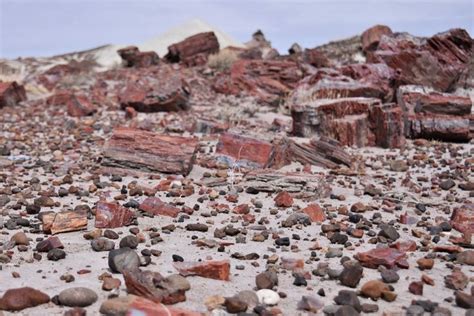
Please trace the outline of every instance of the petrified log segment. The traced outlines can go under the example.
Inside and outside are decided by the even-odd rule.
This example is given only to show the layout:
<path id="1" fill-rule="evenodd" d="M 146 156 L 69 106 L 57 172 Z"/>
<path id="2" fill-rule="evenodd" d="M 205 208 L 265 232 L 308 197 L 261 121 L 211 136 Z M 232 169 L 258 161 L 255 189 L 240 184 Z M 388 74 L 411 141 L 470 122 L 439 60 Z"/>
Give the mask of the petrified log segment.
<path id="1" fill-rule="evenodd" d="M 470 130 L 472 100 L 468 97 L 463 97 L 445 93 L 441 93 L 415 86 L 403 86 L 399 88 L 397 95 L 397 100 L 404 111 L 405 129 L 405 136 L 412 138 L 420 138 L 435 139 L 449 141 L 469 141 L 472 137 Z"/>
<path id="2" fill-rule="evenodd" d="M 219 52 L 219 42 L 214 32 L 204 32 L 191 36 L 180 42 L 169 46 L 168 49 L 168 53 L 165 57 L 169 62 L 178 63 L 180 62 L 188 66 L 202 65 L 206 63 L 209 55 Z"/>
<path id="3" fill-rule="evenodd" d="M 231 133 L 225 133 L 220 137 L 216 152 L 217 154 L 232 158 L 234 165 L 241 167 L 250 169 L 259 168 L 279 168 L 294 161 L 304 164 L 317 165 L 329 168 L 335 168 L 342 164 L 349 166 L 351 165 L 351 158 L 349 154 L 345 152 L 337 141 L 327 138 L 313 139 L 308 143 L 297 143 L 288 138 L 283 138 L 275 139 L 271 142 L 243 136 Z"/>
<path id="4" fill-rule="evenodd" d="M 263 103 L 273 104 L 278 102 L 291 91 L 304 76 L 303 71 L 296 62 L 287 60 L 239 60 L 232 65 L 229 73 L 224 73 L 217 76 L 213 86 L 216 92 L 233 95 L 238 95 L 247 94 L 253 96 Z"/>
<path id="5" fill-rule="evenodd" d="M 136 46 L 129 46 L 116 51 L 121 57 L 124 61 L 126 67 L 148 67 L 153 65 L 157 65 L 159 62 L 159 57 L 156 52 L 152 51 L 146 52 L 140 52 Z"/>
<path id="6" fill-rule="evenodd" d="M 110 139 L 106 143 L 104 147 L 104 155 L 103 166 L 134 169 L 146 172 L 157 172 L 179 174 L 187 175 L 191 170 L 195 159 L 195 155 L 198 145 L 197 139 L 177 136 L 166 135 L 129 128 L 117 128 Z"/>
<path id="7" fill-rule="evenodd" d="M 180 111 L 189 109 L 190 105 L 189 103 L 190 91 L 189 87 L 187 83 L 179 72 L 175 70 L 169 65 L 162 65 L 164 66 L 154 67 L 152 73 L 140 76 L 134 75 L 137 78 L 128 78 L 128 83 L 119 91 L 118 96 L 121 107 L 124 111 L 127 107 L 131 107 L 140 112 Z"/>
<path id="8" fill-rule="evenodd" d="M 15 82 L 0 82 L 0 108 L 7 106 L 13 106 L 22 101 L 24 101 L 27 99 L 25 90 L 23 86 L 14 81 Z"/>
<path id="9" fill-rule="evenodd" d="M 406 34 L 398 34 L 391 36 L 383 36 L 380 40 L 377 50 L 367 56 L 368 62 L 384 62 L 400 74 L 400 81 L 404 84 L 416 84 L 431 87 L 441 91 L 448 91 L 454 87 L 462 74 L 468 72 L 470 60 L 472 56 L 472 40 L 467 31 L 460 29 L 453 29 L 446 32 L 437 34 L 430 38 L 426 39 L 417 38 Z"/>
<path id="10" fill-rule="evenodd" d="M 74 231 L 85 229 L 87 228 L 87 213 L 84 209 L 84 211 L 64 211 L 56 213 L 54 212 L 50 212 L 43 214 L 42 218 L 43 230 L 46 233 L 56 234 L 59 233 Z"/>

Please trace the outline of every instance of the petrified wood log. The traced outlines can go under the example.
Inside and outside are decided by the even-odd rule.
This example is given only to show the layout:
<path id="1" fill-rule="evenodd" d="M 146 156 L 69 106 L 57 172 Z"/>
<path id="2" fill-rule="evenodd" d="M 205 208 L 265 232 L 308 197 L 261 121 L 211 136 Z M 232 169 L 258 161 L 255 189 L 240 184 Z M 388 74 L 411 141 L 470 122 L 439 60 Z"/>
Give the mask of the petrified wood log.
<path id="1" fill-rule="evenodd" d="M 191 170 L 194 162 L 198 144 L 197 139 L 177 136 L 173 136 L 161 134 L 129 128 L 117 128 L 110 139 L 105 143 L 104 150 L 103 166 L 112 167 L 116 167 L 124 169 L 136 169 L 146 172 L 157 172 L 179 174 L 187 175 Z"/>

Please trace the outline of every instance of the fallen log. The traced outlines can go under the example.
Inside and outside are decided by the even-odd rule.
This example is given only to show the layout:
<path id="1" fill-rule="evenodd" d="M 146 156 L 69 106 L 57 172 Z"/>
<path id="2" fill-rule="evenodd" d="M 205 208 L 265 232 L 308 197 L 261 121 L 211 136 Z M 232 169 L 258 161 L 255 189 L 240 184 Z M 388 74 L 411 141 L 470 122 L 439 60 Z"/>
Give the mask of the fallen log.
<path id="1" fill-rule="evenodd" d="M 104 146 L 102 165 L 108 167 L 136 170 L 151 173 L 157 172 L 187 175 L 192 169 L 198 145 L 198 139 L 178 136 L 173 136 L 161 134 L 129 128 L 117 128 L 111 137 Z"/>

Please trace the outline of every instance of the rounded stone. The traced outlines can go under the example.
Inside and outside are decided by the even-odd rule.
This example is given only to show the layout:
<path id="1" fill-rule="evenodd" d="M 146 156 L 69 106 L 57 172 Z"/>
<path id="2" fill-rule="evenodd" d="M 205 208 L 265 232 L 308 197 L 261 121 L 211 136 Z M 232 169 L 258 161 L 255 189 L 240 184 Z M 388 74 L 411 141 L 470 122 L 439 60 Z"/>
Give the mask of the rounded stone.
<path id="1" fill-rule="evenodd" d="M 75 287 L 64 290 L 59 294 L 58 299 L 59 303 L 66 306 L 73 307 L 85 307 L 91 305 L 97 301 L 98 295 L 92 290 L 88 288 L 82 287 Z"/>
<path id="2" fill-rule="evenodd" d="M 137 269 L 140 265 L 140 259 L 137 253 L 133 250 L 127 247 L 113 250 L 109 252 L 108 261 L 109 268 L 116 273 L 121 273 L 125 270 L 133 270 Z"/>
<path id="3" fill-rule="evenodd" d="M 256 293 L 259 303 L 261 304 L 272 305 L 276 305 L 280 301 L 280 297 L 277 292 L 267 289 L 262 289 L 256 292 Z"/>

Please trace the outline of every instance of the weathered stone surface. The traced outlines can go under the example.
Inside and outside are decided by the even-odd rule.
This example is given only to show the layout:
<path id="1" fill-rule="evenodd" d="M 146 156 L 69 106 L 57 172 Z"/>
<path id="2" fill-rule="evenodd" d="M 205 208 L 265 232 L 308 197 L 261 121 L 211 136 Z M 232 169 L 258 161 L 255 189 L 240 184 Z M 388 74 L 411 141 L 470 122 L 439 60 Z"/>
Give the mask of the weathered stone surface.
<path id="1" fill-rule="evenodd" d="M 189 276 L 196 275 L 201 277 L 214 279 L 228 281 L 230 272 L 230 262 L 227 260 L 223 260 L 219 261 L 214 261 L 192 262 L 174 262 L 173 265 L 178 271 L 181 275 L 185 276 Z"/>
<path id="2" fill-rule="evenodd" d="M 197 139 L 188 137 L 172 136 L 134 129 L 121 127 L 116 129 L 111 137 L 104 146 L 104 158 L 102 164 L 109 167 L 136 169 L 146 172 L 153 172 L 174 173 L 186 175 L 191 171 L 193 165 L 198 144 Z"/>
<path id="3" fill-rule="evenodd" d="M 191 36 L 180 42 L 172 45 L 168 47 L 168 54 L 164 57 L 169 61 L 175 63 L 182 63 L 188 66 L 202 65 L 206 63 L 209 55 L 219 52 L 219 43 L 214 32 L 204 32 Z"/>
<path id="4" fill-rule="evenodd" d="M 118 93 L 118 100 L 123 110 L 130 106 L 139 112 L 183 111 L 190 109 L 189 99 L 191 92 L 188 84 L 180 73 L 169 65 L 162 65 L 151 68 L 146 74 L 140 76 L 139 72 L 130 74 L 129 82 L 122 87 Z"/>
<path id="5" fill-rule="evenodd" d="M 50 212 L 43 214 L 42 216 L 43 232 L 48 233 L 54 234 L 72 231 L 82 230 L 87 228 L 87 210 L 79 210 L 77 211 L 64 211 L 56 213 Z"/>
<path id="6" fill-rule="evenodd" d="M 302 211 L 307 214 L 310 218 L 312 222 L 321 223 L 326 219 L 326 216 L 323 210 L 318 204 L 314 203 L 313 203 L 304 208 Z"/>
<path id="7" fill-rule="evenodd" d="M 128 293 L 143 297 L 157 303 L 172 304 L 185 301 L 186 299 L 185 292 L 190 289 L 190 284 L 185 278 L 179 275 L 172 275 L 165 278 L 157 272 L 134 270 L 123 271 L 124 278 Z"/>
<path id="8" fill-rule="evenodd" d="M 13 311 L 20 311 L 24 309 L 48 303 L 50 301 L 50 297 L 46 294 L 38 290 L 34 289 L 30 287 L 24 287 L 20 288 L 8 289 L 0 300 L 0 310 Z"/>
<path id="9" fill-rule="evenodd" d="M 68 115 L 74 117 L 81 117 L 91 115 L 97 112 L 97 107 L 91 102 L 87 96 L 81 94 L 77 94 L 67 91 L 63 91 L 55 94 L 49 97 L 46 101 L 48 105 L 66 106 Z"/>
<path id="10" fill-rule="evenodd" d="M 216 91 L 223 94 L 240 95 L 245 94 L 256 97 L 259 101 L 269 104 L 276 104 L 291 91 L 304 76 L 304 71 L 300 68 L 296 62 L 283 60 L 239 60 L 233 64 L 229 72 L 220 74 L 217 76 L 213 86 Z"/>
<path id="11" fill-rule="evenodd" d="M 383 36 L 380 40 L 377 50 L 367 56 L 368 62 L 384 62 L 390 67 L 397 71 L 400 75 L 399 79 L 401 84 L 417 84 L 435 88 L 441 91 L 447 91 L 453 88 L 462 74 L 468 71 L 470 61 L 472 54 L 472 40 L 467 31 L 460 29 L 450 29 L 452 30 L 437 34 L 427 39 L 416 38 L 405 33 L 400 33 L 389 36 Z"/>
<path id="12" fill-rule="evenodd" d="M 363 32 L 361 36 L 362 43 L 362 47 L 364 52 L 376 50 L 380 40 L 384 34 L 389 36 L 393 34 L 392 30 L 388 26 L 382 25 L 376 25 L 372 27 Z"/>
<path id="13" fill-rule="evenodd" d="M 111 203 L 100 201 L 96 204 L 95 223 L 95 228 L 115 228 L 130 225 L 133 221 L 135 217 L 133 211 L 120 205 L 116 203 Z"/>
<path id="14" fill-rule="evenodd" d="M 180 212 L 180 209 L 170 204 L 164 202 L 159 199 L 160 198 L 154 197 L 148 197 L 140 204 L 139 209 L 151 214 L 155 215 L 159 215 L 173 217 L 177 217 L 179 212 Z"/>
<path id="15" fill-rule="evenodd" d="M 85 287 L 73 287 L 64 290 L 59 293 L 58 298 L 60 304 L 63 305 L 73 307 L 85 307 L 91 305 L 97 301 L 98 297 L 97 293 L 90 289 Z"/>
<path id="16" fill-rule="evenodd" d="M 406 255 L 405 253 L 392 248 L 376 248 L 365 252 L 358 253 L 353 257 L 356 259 L 365 267 L 372 268 L 376 268 L 381 265 L 385 266 L 385 267 L 390 269 L 396 266 L 403 268 L 407 268 L 408 264 L 406 260 Z"/>
<path id="17" fill-rule="evenodd" d="M 377 99 L 355 98 L 342 98 L 337 100 L 331 99 L 324 99 L 316 101 L 306 105 L 296 105 L 292 107 L 293 129 L 293 134 L 297 136 L 310 137 L 316 134 L 323 135 L 337 140 L 343 145 L 349 145 L 366 146 L 375 143 L 375 138 L 372 131 L 369 128 L 369 119 L 368 117 L 369 109 L 380 103 Z"/>
<path id="18" fill-rule="evenodd" d="M 216 153 L 218 154 L 227 156 L 233 158 L 239 166 L 244 166 L 260 168 L 266 168 L 273 164 L 275 148 L 270 142 L 240 135 L 233 133 L 224 133 L 219 137 L 219 141 L 216 148 Z"/>
<path id="19" fill-rule="evenodd" d="M 470 236 L 474 235 L 474 204 L 467 204 L 460 207 L 454 209 L 451 218 L 451 224 L 454 228 L 460 232 L 464 233 L 466 235 Z"/>
<path id="20" fill-rule="evenodd" d="M 118 50 L 117 52 L 124 61 L 126 67 L 148 67 L 153 65 L 157 65 L 159 62 L 159 56 L 154 51 L 144 52 L 140 52 L 136 46 L 129 46 Z"/>
<path id="21" fill-rule="evenodd" d="M 328 67 L 332 66 L 330 61 L 324 53 L 320 50 L 316 48 L 312 48 L 314 49 L 305 49 L 303 53 L 303 61 L 313 66 L 319 68 L 324 67 Z"/>
<path id="22" fill-rule="evenodd" d="M 20 101 L 25 101 L 27 98 L 25 90 L 23 86 L 14 81 L 15 82 L 0 82 L 0 108 L 7 106 L 13 106 L 17 105 Z"/>
<path id="23" fill-rule="evenodd" d="M 65 247 L 57 236 L 53 236 L 39 242 L 36 246 L 36 250 L 39 252 L 48 252 L 52 249 L 60 248 L 61 249 Z"/>
<path id="24" fill-rule="evenodd" d="M 422 87 L 412 86 L 403 86 L 398 89 L 397 95 L 397 99 L 404 112 L 405 136 L 412 138 L 421 138 L 436 139 L 448 141 L 469 141 L 472 136 L 470 133 L 470 118 L 472 103 L 471 98 L 436 92 Z"/>

